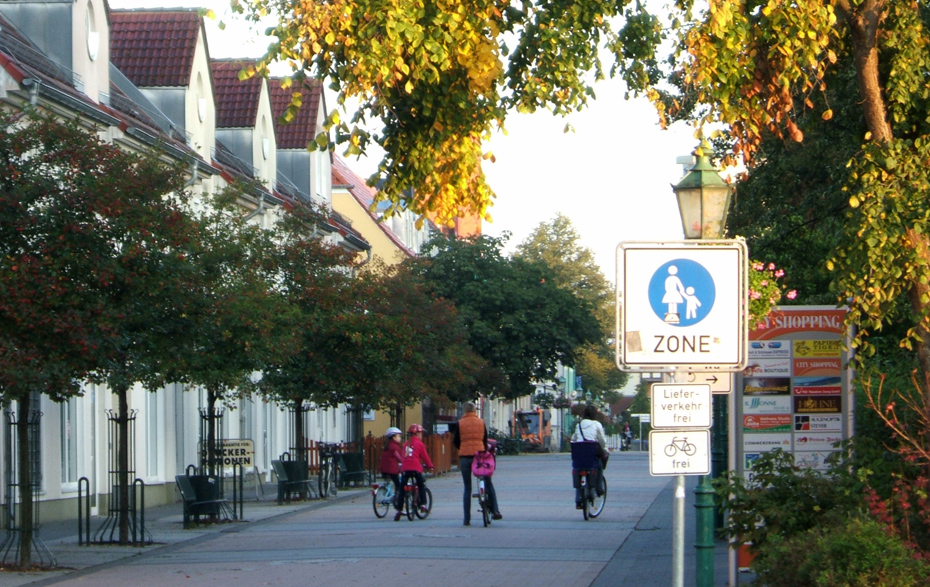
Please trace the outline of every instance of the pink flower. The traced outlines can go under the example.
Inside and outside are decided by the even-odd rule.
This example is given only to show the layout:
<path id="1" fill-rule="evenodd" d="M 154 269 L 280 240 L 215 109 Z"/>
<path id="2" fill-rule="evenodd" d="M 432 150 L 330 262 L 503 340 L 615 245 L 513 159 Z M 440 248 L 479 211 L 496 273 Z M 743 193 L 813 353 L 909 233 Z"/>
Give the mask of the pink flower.
<path id="1" fill-rule="evenodd" d="M 752 269 L 757 271 L 761 271 L 764 269 L 764 265 L 762 263 L 758 262 L 754 262 L 752 265 Z"/>
<path id="2" fill-rule="evenodd" d="M 763 287 L 767 287 L 768 285 L 768 280 L 764 280 L 759 284 Z"/>
<path id="3" fill-rule="evenodd" d="M 750 297 L 753 299 L 760 299 L 761 297 L 761 293 L 756 291 L 750 291 Z"/>
<path id="4" fill-rule="evenodd" d="M 790 299 L 795 299 L 797 296 L 797 291 L 795 290 L 790 290 L 786 295 L 787 298 Z"/>
<path id="5" fill-rule="evenodd" d="M 785 274 L 784 270 L 779 269 L 779 270 L 776 271 L 774 275 L 776 278 L 780 278 L 784 276 Z"/>
<path id="6" fill-rule="evenodd" d="M 773 271 L 777 268 L 776 267 L 773 262 L 768 265 L 768 270 Z"/>

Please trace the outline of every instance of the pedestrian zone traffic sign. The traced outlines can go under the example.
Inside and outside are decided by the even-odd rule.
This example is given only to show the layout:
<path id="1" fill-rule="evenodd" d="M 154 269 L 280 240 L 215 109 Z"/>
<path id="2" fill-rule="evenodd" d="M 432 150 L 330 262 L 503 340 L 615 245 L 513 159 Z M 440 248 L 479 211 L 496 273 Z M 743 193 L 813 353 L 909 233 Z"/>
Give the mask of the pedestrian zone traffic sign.
<path id="1" fill-rule="evenodd" d="M 707 428 L 699 430 L 651 430 L 649 436 L 650 472 L 652 476 L 692 475 L 706 475 L 710 473 L 710 432 Z"/>
<path id="2" fill-rule="evenodd" d="M 617 247 L 617 365 L 621 370 L 646 372 L 687 370 L 733 372 L 745 369 L 748 331 L 746 327 L 747 279 L 746 244 L 740 240 L 726 241 L 690 241 L 659 243 L 624 242 Z"/>
<path id="3" fill-rule="evenodd" d="M 653 384 L 651 392 L 651 415 L 653 428 L 662 429 L 697 429 L 710 427 L 712 418 L 712 396 L 710 386 L 705 384 Z"/>

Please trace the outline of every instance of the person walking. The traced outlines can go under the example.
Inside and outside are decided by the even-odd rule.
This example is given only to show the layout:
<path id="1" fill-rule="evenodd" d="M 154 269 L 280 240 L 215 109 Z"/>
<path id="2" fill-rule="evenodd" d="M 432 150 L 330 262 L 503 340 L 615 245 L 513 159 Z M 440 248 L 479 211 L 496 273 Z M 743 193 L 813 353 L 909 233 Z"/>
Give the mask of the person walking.
<path id="1" fill-rule="evenodd" d="M 463 504 L 464 514 L 464 525 L 470 526 L 472 493 L 472 469 L 475 453 L 488 450 L 488 444 L 487 429 L 483 420 L 477 416 L 474 402 L 467 402 L 464 406 L 464 415 L 458 422 L 457 428 L 453 438 L 453 443 L 459 452 L 459 466 L 464 482 Z M 492 511 L 492 518 L 496 520 L 503 519 L 499 509 L 495 490 L 490 478 L 487 478 L 485 485 Z"/>

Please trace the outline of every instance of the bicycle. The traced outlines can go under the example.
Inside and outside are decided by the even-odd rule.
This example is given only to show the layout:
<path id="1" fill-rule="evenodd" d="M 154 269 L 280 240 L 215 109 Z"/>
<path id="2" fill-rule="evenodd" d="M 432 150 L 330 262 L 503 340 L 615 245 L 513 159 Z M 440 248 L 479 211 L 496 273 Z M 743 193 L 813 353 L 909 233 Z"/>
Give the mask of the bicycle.
<path id="1" fill-rule="evenodd" d="M 680 450 L 688 456 L 693 456 L 696 452 L 696 446 L 688 442 L 687 438 L 682 438 L 674 437 L 672 441 L 663 449 L 666 456 L 671 457 L 675 455 Z"/>
<path id="2" fill-rule="evenodd" d="M 372 485 L 372 491 L 373 507 L 376 517 L 380 518 L 384 518 L 387 514 L 396 496 L 396 489 L 394 483 L 391 479 L 385 479 L 383 482 Z"/>
<path id="3" fill-rule="evenodd" d="M 598 496 L 598 491 L 588 483 L 590 473 L 597 473 L 597 470 L 579 470 L 578 473 L 583 497 L 582 506 L 583 516 L 585 520 L 598 517 L 603 510 L 606 502 L 607 490 L 607 484 L 602 472 L 600 471 L 602 494 Z"/>
<path id="4" fill-rule="evenodd" d="M 329 496 L 335 497 L 338 493 L 336 488 L 338 471 L 336 464 L 337 444 L 320 443 L 318 447 L 320 462 L 317 477 L 319 494 L 321 498 L 325 498 Z"/>
<path id="5" fill-rule="evenodd" d="M 483 524 L 485 528 L 491 524 L 492 514 L 490 502 L 490 499 L 486 491 L 486 484 L 487 476 L 477 476 L 477 492 L 471 496 L 478 499 L 479 510 L 482 514 Z"/>
<path id="6" fill-rule="evenodd" d="M 424 506 L 418 507 L 419 490 L 414 476 L 408 476 L 405 484 L 404 503 L 404 512 L 408 520 L 412 521 L 415 516 L 420 519 L 425 519 L 429 516 L 432 506 L 432 495 L 430 489 L 424 485 Z"/>

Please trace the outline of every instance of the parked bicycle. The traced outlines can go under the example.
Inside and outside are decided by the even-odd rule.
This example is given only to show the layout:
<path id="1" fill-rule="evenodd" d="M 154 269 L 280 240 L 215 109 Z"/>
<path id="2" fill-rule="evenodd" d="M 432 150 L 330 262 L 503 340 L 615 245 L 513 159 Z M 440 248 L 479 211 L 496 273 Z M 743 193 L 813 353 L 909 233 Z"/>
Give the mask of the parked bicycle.
<path id="1" fill-rule="evenodd" d="M 336 463 L 338 444 L 320 443 L 318 446 L 319 455 L 320 459 L 318 473 L 318 488 L 320 497 L 324 498 L 337 495 L 337 483 L 338 469 Z"/>
<path id="2" fill-rule="evenodd" d="M 416 480 L 413 476 L 408 476 L 405 485 L 403 511 L 407 518 L 411 521 L 416 517 L 420 519 L 425 519 L 429 516 L 432 506 L 432 495 L 430 489 L 424 485 L 424 502 L 423 506 L 418 507 L 419 499 L 419 489 L 417 485 Z"/>
<path id="3" fill-rule="evenodd" d="M 372 484 L 372 492 L 373 506 L 376 517 L 380 518 L 384 518 L 393 504 L 396 494 L 396 489 L 393 481 L 387 478 L 380 483 Z"/>

